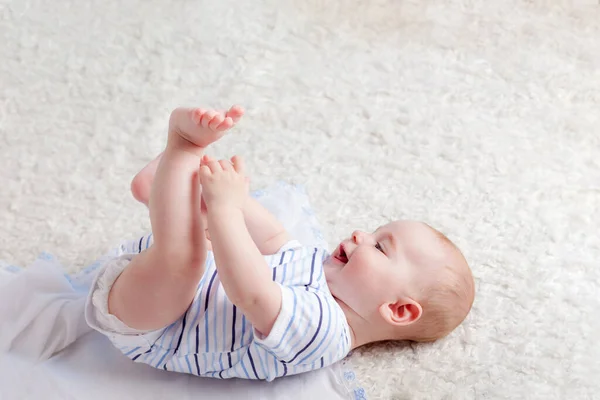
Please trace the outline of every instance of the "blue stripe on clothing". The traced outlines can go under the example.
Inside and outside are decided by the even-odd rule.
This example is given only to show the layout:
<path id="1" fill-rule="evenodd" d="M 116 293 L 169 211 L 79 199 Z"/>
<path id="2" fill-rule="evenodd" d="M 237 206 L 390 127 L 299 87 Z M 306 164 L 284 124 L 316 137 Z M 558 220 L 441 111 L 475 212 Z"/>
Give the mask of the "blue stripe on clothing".
<path id="1" fill-rule="evenodd" d="M 301 331 L 299 326 L 295 328 L 297 329 L 292 329 L 288 342 L 292 342 L 292 339 L 296 340 L 293 345 L 288 346 L 290 350 L 297 349 L 305 339 L 306 336 L 311 328 L 311 324 L 304 324 Z M 309 316 L 316 315 L 317 311 L 314 304 L 310 302 L 304 302 L 301 304 L 299 304 L 300 310 L 300 314 L 305 316 Z M 290 356 L 288 355 L 286 358 Z"/>
<path id="2" fill-rule="evenodd" d="M 151 360 L 153 360 L 158 350 L 154 347 L 156 346 L 152 346 L 151 349 L 153 351 L 145 353 L 140 357 L 140 361 L 145 363 L 149 365 L 153 365 L 152 364 Z"/>
<path id="3" fill-rule="evenodd" d="M 288 264 L 287 263 L 283 265 L 283 273 L 282 282 L 285 282 L 286 278 L 287 268 L 288 268 Z M 295 251 L 293 248 L 291 251 L 292 253 L 290 259 L 290 261 L 293 260 L 295 252 Z M 293 266 L 293 263 L 292 264 Z"/>
<path id="4" fill-rule="evenodd" d="M 264 377 L 267 378 L 269 374 L 267 372 L 268 364 L 266 367 L 265 362 L 263 356 L 264 351 L 260 348 L 257 348 L 257 353 L 260 363 L 263 374 Z"/>
<path id="5" fill-rule="evenodd" d="M 337 326 L 333 326 L 333 331 L 328 335 L 329 337 L 322 348 L 321 355 L 325 356 L 333 354 L 337 355 L 342 353 L 340 349 L 339 343 L 341 342 L 342 348 L 346 348 L 341 334 L 339 330 L 341 327 L 338 322 Z M 336 347 L 336 342 L 339 344 Z"/>
<path id="6" fill-rule="evenodd" d="M 317 283 L 317 288 L 320 289 L 321 287 L 322 280 L 324 272 L 324 268 L 320 268 L 319 274 L 316 281 Z"/>
<path id="7" fill-rule="evenodd" d="M 182 323 L 181 331 L 174 353 L 175 354 L 177 353 L 181 344 L 181 343 L 185 329 L 186 323 L 186 319 L 190 308 L 187 309 L 183 316 Z"/>
<path id="8" fill-rule="evenodd" d="M 285 253 L 284 251 L 281 255 L 280 260 L 278 265 L 272 267 L 272 279 L 275 283 L 276 282 L 277 272 L 277 268 L 279 265 L 283 265 L 283 261 L 285 257 Z M 285 269 L 285 266 L 284 267 Z"/>
<path id="9" fill-rule="evenodd" d="M 243 358 L 240 363 L 242 367 L 244 373 L 247 379 L 251 379 L 250 378 L 249 374 L 244 364 Z"/>
<path id="10" fill-rule="evenodd" d="M 326 329 L 324 334 L 321 340 L 315 348 L 301 360 L 297 363 L 301 364 L 313 355 L 323 344 L 328 337 L 329 332 L 331 324 L 331 311 L 330 307 L 329 302 L 326 302 L 327 307 L 328 309 L 327 316 L 328 320 Z M 320 318 L 321 320 L 322 316 L 321 314 Z"/>
<path id="11" fill-rule="evenodd" d="M 315 295 L 317 298 L 319 305 L 320 312 L 319 315 L 319 320 L 317 328 L 314 335 L 313 336 L 307 345 L 296 354 L 288 363 L 292 362 L 301 354 L 313 343 L 317 336 L 320 330 L 322 323 L 323 313 L 323 309 L 321 301 L 318 295 L 316 293 Z"/>
<path id="12" fill-rule="evenodd" d="M 228 359 L 228 368 L 231 369 L 232 367 L 232 363 L 231 354 L 234 350 L 235 345 L 236 327 L 236 320 L 237 316 L 236 314 L 237 308 L 234 304 L 232 307 L 232 320 L 231 341 L 231 345 L 230 352 L 227 353 Z"/>
<path id="13" fill-rule="evenodd" d="M 159 367 L 162 363 L 165 358 L 169 353 L 169 351 L 168 350 L 164 350 L 164 353 L 160 359 L 155 366 L 156 368 L 160 368 Z"/>
<path id="14" fill-rule="evenodd" d="M 231 352 L 235 351 L 234 350 L 235 345 L 236 327 L 236 320 L 237 316 L 236 314 L 237 308 L 234 304 L 232 310 L 233 308 L 232 315 L 233 313 L 232 320 L 232 328 L 231 335 L 232 339 L 231 346 Z M 230 368 L 231 366 L 231 361 L 230 363 Z"/>
<path id="15" fill-rule="evenodd" d="M 251 354 L 251 350 L 249 346 L 247 352 L 247 353 L 254 375 L 257 378 L 255 379 L 260 379 L 257 373 L 255 366 L 254 361 Z"/>
<path id="16" fill-rule="evenodd" d="M 139 345 L 138 347 L 136 347 L 129 351 L 123 354 L 126 356 L 128 356 L 136 351 L 140 349 Z"/>
<path id="17" fill-rule="evenodd" d="M 315 248 L 312 259 L 311 266 L 310 278 L 309 282 L 306 286 L 306 290 L 308 291 L 310 286 L 312 285 L 313 280 L 314 268 L 317 251 L 318 249 Z"/>
<path id="18" fill-rule="evenodd" d="M 198 358 L 198 354 L 196 354 L 198 353 L 194 354 L 195 364 L 197 372 L 197 375 L 201 375 L 200 370 Z"/>
<path id="19" fill-rule="evenodd" d="M 200 324 L 197 324 L 196 327 L 196 332 L 195 350 L 196 348 L 195 352 L 196 354 L 199 353 L 199 336 L 200 338 L 199 329 Z"/>
<path id="20" fill-rule="evenodd" d="M 209 352 L 210 339 L 209 341 L 208 323 L 207 312 L 210 295 L 211 288 L 217 274 L 216 268 L 215 271 L 212 276 L 208 286 L 205 303 L 204 310 L 204 319 L 205 341 L 206 339 L 205 348 L 205 352 Z"/>
<path id="21" fill-rule="evenodd" d="M 223 319 L 222 330 L 221 340 L 222 344 L 219 348 L 219 351 L 225 351 L 227 344 L 226 345 L 227 331 L 228 309 L 228 304 L 227 302 L 223 302 L 223 311 L 222 315 Z"/>
<path id="22" fill-rule="evenodd" d="M 188 353 L 192 353 L 192 350 L 190 346 L 192 342 L 191 336 L 194 331 L 196 336 L 196 344 L 195 351 L 198 352 L 199 322 L 198 320 L 201 313 L 202 302 L 201 301 L 202 297 L 202 293 L 204 290 L 204 284 L 206 280 L 207 272 L 212 267 L 213 263 L 213 259 L 209 259 L 205 267 L 205 272 L 202 277 L 200 281 L 198 286 L 200 289 L 195 299 L 196 306 L 194 306 L 193 302 L 190 308 L 195 308 L 197 312 L 194 318 L 190 322 L 188 329 L 187 342 Z"/>
<path id="23" fill-rule="evenodd" d="M 293 299 L 293 310 L 292 315 L 281 338 L 279 342 L 274 348 L 274 349 L 278 349 L 280 347 L 289 331 L 291 326 L 295 319 L 296 314 L 297 298 L 295 291 L 292 291 Z"/>
<path id="24" fill-rule="evenodd" d="M 214 343 L 212 347 L 214 352 L 218 352 L 218 341 L 219 337 L 217 333 L 218 320 L 220 316 L 217 309 L 218 305 L 218 301 L 213 301 L 213 314 L 211 320 L 212 320 L 213 336 L 212 338 Z M 213 296 L 218 299 L 219 290 L 223 290 L 219 285 L 220 280 L 216 285 Z M 216 280 L 219 280 L 218 276 Z"/>
<path id="25" fill-rule="evenodd" d="M 175 324 L 171 324 L 165 329 L 161 335 L 161 340 L 155 355 L 151 361 L 152 364 L 156 359 L 160 357 L 161 353 L 160 349 L 161 350 L 164 351 L 168 353 L 168 347 L 164 347 L 165 339 L 169 331 L 175 326 Z M 155 367 L 159 367 L 160 362 L 158 362 L 155 366 Z M 164 359 L 164 355 L 161 360 Z"/>
<path id="26" fill-rule="evenodd" d="M 240 346 L 244 346 L 244 339 L 245 331 L 246 319 L 244 315 L 242 315 L 242 332 L 240 342 Z"/>
<path id="27" fill-rule="evenodd" d="M 146 352 L 142 353 L 139 354 L 132 358 L 133 361 L 136 361 L 140 356 L 150 353 L 153 347 L 152 345 Z"/>
<path id="28" fill-rule="evenodd" d="M 189 373 L 192 374 L 193 374 L 191 365 L 189 359 L 189 355 L 185 355 L 185 359 L 188 369 Z"/>
<path id="29" fill-rule="evenodd" d="M 176 335 L 176 330 L 175 328 L 173 332 L 171 335 L 171 339 L 169 345 L 169 349 L 173 349 L 174 339 L 175 341 Z M 168 349 L 167 354 L 168 356 L 171 352 L 171 350 L 169 350 Z M 170 359 L 172 361 L 174 355 L 174 351 Z M 174 324 L 174 329 L 176 325 Z M 162 361 L 158 364 L 162 363 Z M 164 363 L 166 364 L 168 361 Z M 174 363 L 173 364 L 174 366 Z"/>

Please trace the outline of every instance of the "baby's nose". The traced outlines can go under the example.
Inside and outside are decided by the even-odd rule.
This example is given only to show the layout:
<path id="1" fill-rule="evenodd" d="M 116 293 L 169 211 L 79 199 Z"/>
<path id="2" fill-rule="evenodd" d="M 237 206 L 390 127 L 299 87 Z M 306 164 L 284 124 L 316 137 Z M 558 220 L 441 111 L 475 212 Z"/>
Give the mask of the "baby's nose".
<path id="1" fill-rule="evenodd" d="M 366 233 L 362 231 L 358 230 L 357 230 L 353 232 L 352 237 L 353 242 L 358 245 L 362 243 L 365 239 Z"/>

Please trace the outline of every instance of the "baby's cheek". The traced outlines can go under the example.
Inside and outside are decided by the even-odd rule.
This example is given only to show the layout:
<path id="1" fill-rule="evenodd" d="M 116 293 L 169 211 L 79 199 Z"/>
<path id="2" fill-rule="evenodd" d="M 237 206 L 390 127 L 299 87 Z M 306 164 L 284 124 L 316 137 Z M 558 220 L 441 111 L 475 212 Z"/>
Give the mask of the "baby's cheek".
<path id="1" fill-rule="evenodd" d="M 366 287 L 370 286 L 374 277 L 373 272 L 369 267 L 368 263 L 364 262 L 366 260 L 362 260 L 359 258 L 357 258 L 356 262 L 351 271 L 352 277 L 356 285 L 360 285 L 361 286 Z"/>
<path id="2" fill-rule="evenodd" d="M 365 255 L 361 255 L 362 257 L 357 260 L 357 267 L 355 273 L 355 277 L 366 290 L 370 292 L 376 292 L 386 285 L 389 278 L 379 264 Z"/>
<path id="3" fill-rule="evenodd" d="M 356 260 L 355 267 L 361 274 L 365 274 L 365 275 L 369 274 L 373 272 L 369 262 L 369 259 L 366 254 L 358 253 L 355 255 Z"/>

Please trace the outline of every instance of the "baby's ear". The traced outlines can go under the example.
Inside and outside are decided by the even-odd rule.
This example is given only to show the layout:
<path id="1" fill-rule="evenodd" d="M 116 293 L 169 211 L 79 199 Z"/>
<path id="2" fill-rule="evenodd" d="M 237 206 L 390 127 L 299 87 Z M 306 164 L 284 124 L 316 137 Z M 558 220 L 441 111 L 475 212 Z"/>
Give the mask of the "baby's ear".
<path id="1" fill-rule="evenodd" d="M 399 326 L 407 326 L 417 321 L 422 315 L 423 311 L 420 304 L 412 299 L 408 298 L 403 298 L 394 303 L 386 303 L 381 305 L 379 310 L 381 315 L 385 321 L 392 325 Z"/>

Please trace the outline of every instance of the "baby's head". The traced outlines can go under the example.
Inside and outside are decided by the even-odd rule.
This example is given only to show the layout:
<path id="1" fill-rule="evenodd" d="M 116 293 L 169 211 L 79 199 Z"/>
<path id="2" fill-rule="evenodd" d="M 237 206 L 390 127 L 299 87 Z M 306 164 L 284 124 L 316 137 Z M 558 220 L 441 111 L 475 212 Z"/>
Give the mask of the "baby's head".
<path id="1" fill-rule="evenodd" d="M 358 345 L 371 341 L 394 340 L 432 341 L 445 336 L 453 330 L 463 321 L 470 310 L 474 299 L 474 282 L 469 266 L 459 249 L 444 235 L 424 223 L 411 221 L 396 221 L 381 227 L 371 234 L 355 230 L 350 238 L 343 241 L 326 262 L 325 269 L 329 288 L 348 313 L 363 326 L 368 326 L 368 339 L 359 339 Z"/>

